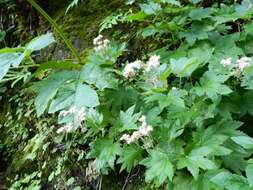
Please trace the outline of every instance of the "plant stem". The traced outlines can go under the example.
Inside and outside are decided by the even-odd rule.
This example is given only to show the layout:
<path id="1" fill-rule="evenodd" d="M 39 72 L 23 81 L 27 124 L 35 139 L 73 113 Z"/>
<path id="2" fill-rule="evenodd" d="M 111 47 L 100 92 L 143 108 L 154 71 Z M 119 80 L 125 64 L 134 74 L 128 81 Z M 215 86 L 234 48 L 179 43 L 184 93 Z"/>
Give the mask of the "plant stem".
<path id="1" fill-rule="evenodd" d="M 77 51 L 73 46 L 70 41 L 70 39 L 69 41 L 63 32 L 57 24 L 43 9 L 33 0 L 26 0 L 45 18 L 48 22 L 49 22 L 59 35 L 65 43 L 72 53 L 78 60 L 80 63 L 81 61 L 81 59 L 78 52 Z"/>

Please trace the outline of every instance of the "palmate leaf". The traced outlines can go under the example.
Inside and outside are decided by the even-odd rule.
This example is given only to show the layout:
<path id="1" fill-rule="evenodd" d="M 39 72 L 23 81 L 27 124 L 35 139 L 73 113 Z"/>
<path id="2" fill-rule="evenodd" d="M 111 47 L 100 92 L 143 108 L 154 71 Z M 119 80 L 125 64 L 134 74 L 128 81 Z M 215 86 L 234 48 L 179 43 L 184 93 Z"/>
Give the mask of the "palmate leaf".
<path id="1" fill-rule="evenodd" d="M 115 111 L 117 114 L 119 111 L 120 110 L 125 110 L 132 106 L 134 104 L 135 104 L 138 99 L 139 94 L 138 93 L 134 88 L 130 87 L 126 88 L 122 86 L 119 86 L 119 87 L 110 91 L 107 91 L 106 96 L 111 98 L 109 100 L 112 107 L 112 111 Z"/>
<path id="2" fill-rule="evenodd" d="M 193 22 L 193 23 L 190 30 L 184 32 L 180 32 L 180 36 L 181 38 L 185 38 L 189 45 L 194 45 L 194 44 L 197 40 L 201 40 L 208 39 L 208 32 L 214 29 L 215 28 L 207 23 Z"/>
<path id="3" fill-rule="evenodd" d="M 121 154 L 122 151 L 119 143 L 114 143 L 113 140 L 104 138 L 100 138 L 91 144 L 91 151 L 88 153 L 87 158 L 96 158 L 96 166 L 98 170 L 106 170 L 106 169 L 108 166 L 112 168 L 113 170 L 116 159 L 116 156 Z"/>
<path id="4" fill-rule="evenodd" d="M 128 145 L 130 146 L 126 146 L 122 149 L 122 153 L 119 158 L 117 162 L 122 164 L 121 167 L 120 171 L 122 171 L 126 169 L 126 171 L 130 172 L 142 159 L 143 150 L 139 147 L 135 145 Z"/>
<path id="5" fill-rule="evenodd" d="M 219 187 L 228 190 L 250 190 L 253 188 L 250 188 L 248 184 L 246 179 L 244 177 L 234 174 L 231 173 L 226 171 L 223 171 L 211 178 L 211 182 L 212 182 L 218 186 Z"/>
<path id="6" fill-rule="evenodd" d="M 173 59 L 170 60 L 171 64 L 171 69 L 172 73 L 173 73 L 179 77 L 190 77 L 194 70 L 195 70 L 200 66 L 201 62 L 195 57 L 189 58 L 183 57 L 177 60 Z"/>
<path id="7" fill-rule="evenodd" d="M 200 80 L 200 86 L 195 87 L 194 90 L 196 91 L 197 95 L 201 96 L 205 94 L 206 95 L 210 98 L 214 100 L 215 99 L 219 96 L 217 95 L 226 95 L 232 92 L 232 90 L 226 85 L 224 83 L 229 77 L 230 76 L 223 75 L 219 75 L 215 73 L 212 71 L 208 71 L 204 73 Z"/>
<path id="8" fill-rule="evenodd" d="M 79 73 L 78 71 L 61 71 L 51 75 L 46 79 L 42 81 L 35 84 L 33 88 L 37 93 L 38 95 L 35 100 L 36 111 L 38 116 L 42 115 L 49 106 L 49 113 L 55 113 L 55 112 L 63 109 L 67 109 L 71 106 L 80 107 L 95 107 L 99 105 L 99 101 L 98 96 L 95 90 L 94 90 L 89 86 L 78 81 Z M 61 91 L 57 94 L 58 90 L 64 87 L 66 91 Z"/>
<path id="9" fill-rule="evenodd" d="M 62 72 L 58 72 L 51 75 L 46 79 L 37 83 L 33 86 L 33 88 L 38 95 L 37 96 L 35 100 L 35 104 L 38 117 L 39 116 L 40 116 L 44 113 L 48 106 L 50 102 L 55 96 L 56 95 L 58 90 L 66 81 L 76 79 L 78 75 L 78 72 L 72 71 L 60 71 Z"/>
<path id="10" fill-rule="evenodd" d="M 137 129 L 138 127 L 136 123 L 138 120 L 140 116 L 140 113 L 134 113 L 135 107 L 135 105 L 131 107 L 125 112 L 124 111 L 120 111 L 119 122 L 118 120 L 120 129 L 121 133 L 122 132 L 126 130 Z"/>
<path id="11" fill-rule="evenodd" d="M 200 63 L 203 64 L 207 63 L 211 58 L 214 51 L 214 47 L 209 43 L 205 41 L 201 41 L 201 42 L 195 44 L 192 49 L 189 49 L 187 53 L 188 53 L 188 57 L 193 57 L 197 58 Z"/>
<path id="12" fill-rule="evenodd" d="M 196 131 L 198 132 L 193 133 L 193 143 L 188 145 L 187 149 L 191 152 L 189 154 L 179 159 L 178 164 L 177 162 L 178 169 L 187 168 L 194 177 L 195 179 L 199 176 L 200 169 L 206 170 L 210 170 L 217 169 L 217 166 L 215 158 L 218 156 L 223 156 L 225 160 L 227 158 L 232 158 L 231 153 L 234 151 L 227 141 L 229 140 L 231 136 L 237 136 L 243 134 L 238 129 L 242 124 L 241 122 L 231 121 L 222 121 L 217 123 L 206 128 L 201 128 Z"/>
<path id="13" fill-rule="evenodd" d="M 204 155 L 209 152 L 205 152 L 205 154 L 201 155 L 193 155 L 193 153 L 188 156 L 185 157 L 180 159 L 179 160 L 177 164 L 177 168 L 180 169 L 182 169 L 186 167 L 188 169 L 195 179 L 198 177 L 200 168 L 204 170 L 209 170 L 216 169 L 217 167 L 217 166 L 213 161 L 209 159 L 204 156 Z"/>
<path id="14" fill-rule="evenodd" d="M 147 169 L 145 173 L 145 180 L 148 181 L 154 181 L 154 183 L 158 186 L 162 185 L 168 179 L 172 181 L 174 174 L 174 169 L 173 165 L 170 160 L 167 154 L 159 151 L 157 150 L 150 150 L 149 153 L 149 157 L 143 160 L 141 163 L 142 164 L 147 167 Z"/>
<path id="15" fill-rule="evenodd" d="M 72 106 L 77 107 L 86 107 L 91 108 L 95 107 L 99 105 L 99 99 L 97 94 L 96 91 L 89 86 L 85 84 L 78 82 L 75 86 L 73 90 L 69 91 L 64 94 L 58 94 L 56 98 L 54 99 L 50 105 L 49 109 L 49 113 L 55 113 L 55 112 L 60 110 L 67 109 Z"/>
<path id="16" fill-rule="evenodd" d="M 189 17 L 193 20 L 197 20 L 201 21 L 201 20 L 206 18 L 210 18 L 212 13 L 212 9 L 208 8 L 197 8 L 199 9 L 194 9 L 189 13 Z"/>
<path id="17" fill-rule="evenodd" d="M 207 127 L 209 128 L 200 128 L 197 132 L 193 133 L 193 138 L 195 146 L 194 147 L 191 154 L 196 155 L 201 155 L 205 154 L 205 156 L 208 155 L 222 156 L 230 154 L 232 152 L 229 148 L 225 147 L 224 143 L 233 135 L 241 135 L 240 131 L 235 129 L 241 126 L 241 122 L 229 121 L 220 121 L 222 122 L 218 123 Z"/>
<path id="18" fill-rule="evenodd" d="M 145 99 L 147 103 L 152 102 L 158 102 L 159 105 L 161 109 L 162 110 L 167 107 L 172 105 L 175 106 L 182 108 L 185 108 L 185 104 L 183 98 L 183 97 L 187 95 L 187 91 L 179 89 L 173 89 L 166 95 L 162 93 L 155 92 L 151 92 Z"/>
<path id="19" fill-rule="evenodd" d="M 117 85 L 117 81 L 109 70 L 105 68 L 102 68 L 98 65 L 94 64 L 90 63 L 92 64 L 86 64 L 83 68 L 81 72 L 81 79 L 87 82 L 87 83 L 95 85 L 98 89 L 102 90 L 106 88 L 115 88 Z"/>
<path id="20" fill-rule="evenodd" d="M 220 9 L 216 9 L 215 12 L 215 16 L 212 17 L 212 21 L 213 19 L 216 23 L 214 24 L 216 25 L 228 22 L 234 21 L 238 19 L 239 17 L 237 13 L 235 11 L 233 6 L 223 5 L 225 4 L 222 4 Z"/>

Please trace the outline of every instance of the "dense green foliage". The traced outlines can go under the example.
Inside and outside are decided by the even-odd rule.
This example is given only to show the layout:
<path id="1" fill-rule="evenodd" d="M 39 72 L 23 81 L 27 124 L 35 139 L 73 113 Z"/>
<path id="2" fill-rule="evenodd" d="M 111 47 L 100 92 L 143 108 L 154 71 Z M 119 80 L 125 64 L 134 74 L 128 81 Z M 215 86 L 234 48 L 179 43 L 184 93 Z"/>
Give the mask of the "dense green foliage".
<path id="1" fill-rule="evenodd" d="M 139 175 L 145 179 L 145 183 L 139 182 L 143 189 L 196 190 L 253 190 L 253 132 L 252 128 L 253 104 L 253 33 L 253 8 L 251 0 L 217 2 L 197 0 L 182 1 L 176 0 L 128 0 L 123 2 L 125 11 L 117 11 L 105 18 L 97 29 L 100 34 L 93 40 L 94 48 L 87 50 L 87 54 L 80 59 L 78 55 L 69 60 L 51 60 L 47 62 L 34 61 L 34 53 L 48 47 L 56 41 L 52 33 L 40 35 L 24 45 L 13 48 L 0 49 L 0 94 L 5 102 L 10 99 L 8 104 L 2 104 L 9 114 L 1 116 L 0 153 L 10 159 L 6 174 L 9 189 L 88 189 L 94 181 L 94 189 L 101 189 L 103 185 L 102 177 L 113 173 L 119 175 L 126 174 L 126 184 L 131 175 Z M 67 14 L 75 9 L 79 1 L 73 1 L 67 9 Z M 62 37 L 67 47 L 71 46 L 66 41 L 60 29 L 55 29 L 57 36 Z M 102 32 L 109 32 L 113 37 L 103 37 Z M 12 92 L 4 93 L 7 87 L 14 87 Z M 5 33 L 1 31 L 0 38 L 4 39 Z M 128 187 L 133 190 L 138 187 Z"/>

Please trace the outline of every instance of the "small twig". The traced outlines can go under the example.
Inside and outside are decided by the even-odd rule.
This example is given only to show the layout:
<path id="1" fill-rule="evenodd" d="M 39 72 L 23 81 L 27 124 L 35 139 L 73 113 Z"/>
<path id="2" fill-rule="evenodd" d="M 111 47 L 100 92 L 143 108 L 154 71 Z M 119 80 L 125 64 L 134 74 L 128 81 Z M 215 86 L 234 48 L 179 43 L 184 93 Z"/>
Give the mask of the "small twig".
<path id="1" fill-rule="evenodd" d="M 99 190 L 101 190 L 102 186 L 102 177 L 103 179 L 102 175 L 100 179 Z"/>
<path id="2" fill-rule="evenodd" d="M 122 189 L 123 190 L 124 190 L 128 182 L 129 177 L 131 173 L 131 171 L 130 171 L 126 178 L 124 185 Z"/>
<path id="3" fill-rule="evenodd" d="M 139 166 L 137 172 L 130 177 L 130 179 L 133 177 L 137 176 L 139 174 L 140 168 Z"/>

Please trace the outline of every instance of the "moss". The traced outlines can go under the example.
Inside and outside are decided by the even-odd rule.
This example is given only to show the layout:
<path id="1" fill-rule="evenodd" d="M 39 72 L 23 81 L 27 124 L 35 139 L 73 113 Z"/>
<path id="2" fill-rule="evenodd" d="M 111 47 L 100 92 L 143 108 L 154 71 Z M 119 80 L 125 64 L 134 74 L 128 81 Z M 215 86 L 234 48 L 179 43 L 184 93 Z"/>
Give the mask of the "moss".
<path id="1" fill-rule="evenodd" d="M 70 10 L 69 13 L 65 14 L 65 7 L 57 12 L 54 16 L 57 22 L 63 30 L 67 37 L 71 39 L 78 39 L 82 44 L 80 52 L 85 55 L 87 50 L 92 47 L 92 41 L 98 34 L 100 24 L 105 17 L 112 14 L 116 10 L 124 9 L 125 5 L 123 1 L 119 0 L 113 0 L 108 3 L 108 0 L 85 0 L 77 6 Z"/>

